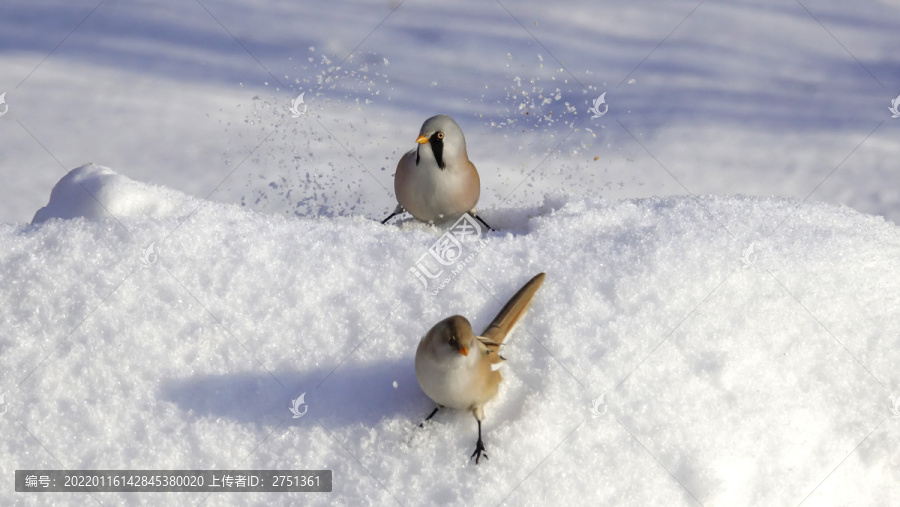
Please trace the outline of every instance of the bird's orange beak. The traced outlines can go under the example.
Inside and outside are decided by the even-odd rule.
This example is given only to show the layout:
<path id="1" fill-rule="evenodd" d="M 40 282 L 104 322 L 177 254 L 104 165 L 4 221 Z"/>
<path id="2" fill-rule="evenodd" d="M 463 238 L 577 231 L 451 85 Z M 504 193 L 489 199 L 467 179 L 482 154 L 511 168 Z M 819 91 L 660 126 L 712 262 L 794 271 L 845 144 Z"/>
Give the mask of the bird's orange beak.
<path id="1" fill-rule="evenodd" d="M 426 136 L 422 135 L 420 135 L 416 140 L 417 143 L 419 144 L 423 144 L 428 142 L 428 138 Z"/>
<path id="2" fill-rule="evenodd" d="M 464 347 L 460 347 L 458 352 L 464 356 L 467 356 L 468 354 L 468 348 Z"/>

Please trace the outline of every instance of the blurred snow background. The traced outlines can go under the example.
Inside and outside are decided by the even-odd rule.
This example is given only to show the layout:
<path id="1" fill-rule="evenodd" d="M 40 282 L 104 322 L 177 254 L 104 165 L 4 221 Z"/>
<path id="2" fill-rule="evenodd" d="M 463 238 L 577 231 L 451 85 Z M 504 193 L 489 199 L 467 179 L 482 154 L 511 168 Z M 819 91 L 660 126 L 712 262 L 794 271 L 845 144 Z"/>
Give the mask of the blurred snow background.
<path id="1" fill-rule="evenodd" d="M 748 504 L 890 505 L 900 481 L 899 439 L 888 398 L 898 395 L 897 232 L 900 205 L 898 124 L 886 109 L 900 92 L 900 5 L 890 1 L 639 2 L 330 2 L 6 1 L 0 7 L 0 88 L 9 110 L 0 118 L 3 325 L 4 456 L 4 504 L 43 501 L 11 492 L 14 468 L 138 468 L 331 467 L 344 483 L 334 496 L 210 496 L 207 505 L 253 502 L 422 503 L 470 501 L 481 487 L 492 492 L 475 503 L 509 503 Z M 380 219 L 393 208 L 392 171 L 426 116 L 451 114 L 462 126 L 483 181 L 481 211 L 513 235 L 496 234 L 466 278 L 436 299 L 424 299 L 407 270 L 439 234 L 410 224 L 382 230 L 362 218 Z M 485 321 L 522 281 L 537 271 L 549 271 L 544 314 L 539 305 L 517 341 L 520 377 L 511 377 L 494 408 L 486 439 L 495 469 L 482 475 L 464 463 L 474 432 L 468 415 L 448 416 L 429 437 L 406 432 L 429 409 L 411 376 L 411 350 L 426 326 L 455 311 Z M 63 212 L 90 208 L 89 219 L 26 226 L 67 171 L 92 160 L 127 177 L 96 186 L 120 204 L 116 224 L 77 194 L 59 207 Z M 322 422 L 279 427 L 290 400 L 328 377 L 307 400 Z M 610 406 L 604 427 L 589 429 L 592 401 L 605 392 Z M 164 270 L 141 270 L 140 256 L 156 240 Z M 94 495 L 102 502 L 158 503 L 161 497 Z M 590 104 L 605 91 L 609 114 L 591 119 Z M 308 113 L 293 119 L 287 107 L 303 91 Z M 761 265 L 744 269 L 739 259 L 753 243 Z M 344 366 L 327 376 L 361 337 L 371 335 Z M 164 502 L 192 504 L 203 499 L 169 494 Z M 133 205 L 148 195 L 159 195 L 159 208 Z M 97 503 L 76 494 L 65 502 Z"/>
<path id="2" fill-rule="evenodd" d="M 267 212 L 383 215 L 391 205 L 391 178 L 398 155 L 409 149 L 423 119 L 440 111 L 456 117 L 470 141 L 469 152 L 485 180 L 481 207 L 539 202 L 547 189 L 615 198 L 708 193 L 799 197 L 843 204 L 894 220 L 900 217 L 900 191 L 893 181 L 900 150 L 887 108 L 900 91 L 900 40 L 893 35 L 900 22 L 900 6 L 894 2 L 785 1 L 747 2 L 642 1 L 622 3 L 569 2 L 547 7 L 541 2 L 406 2 L 120 1 L 6 1 L 0 8 L 0 91 L 6 91 L 9 110 L 0 123 L 3 180 L 0 222 L 27 222 L 65 172 L 90 161 L 127 170 L 128 176 L 223 202 L 237 202 Z M 291 118 L 286 107 L 304 90 L 309 117 Z M 609 114 L 593 120 L 587 109 L 605 91 Z"/>

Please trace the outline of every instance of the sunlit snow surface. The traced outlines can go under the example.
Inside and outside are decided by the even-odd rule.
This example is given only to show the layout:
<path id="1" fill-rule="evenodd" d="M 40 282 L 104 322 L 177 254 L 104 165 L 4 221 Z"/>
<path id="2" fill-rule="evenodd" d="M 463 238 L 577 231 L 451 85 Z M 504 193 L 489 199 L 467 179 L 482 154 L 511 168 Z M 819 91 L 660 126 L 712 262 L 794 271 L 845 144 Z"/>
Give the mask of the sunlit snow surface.
<path id="1" fill-rule="evenodd" d="M 207 202 L 89 165 L 63 177 L 35 225 L 1 225 L 0 237 L 0 372 L 6 392 L 0 444 L 0 496 L 4 505 L 95 504 L 196 505 L 207 494 L 14 494 L 14 469 L 333 469 L 335 490 L 329 494 L 212 494 L 203 505 L 389 504 L 534 505 L 799 505 L 892 505 L 900 492 L 900 421 L 891 410 L 891 398 L 900 394 L 900 275 L 900 230 L 889 222 L 842 207 L 794 200 L 712 196 L 611 201 L 547 196 L 540 207 L 482 210 L 501 231 L 487 233 L 474 261 L 435 297 L 408 271 L 444 231 L 405 220 L 386 227 L 366 218 L 299 218 L 257 214 L 237 206 Z M 412 365 L 418 338 L 437 320 L 459 312 L 482 329 L 519 285 L 541 270 L 548 276 L 532 307 L 504 350 L 508 361 L 499 397 L 486 407 L 485 440 L 491 460 L 476 466 L 469 459 L 477 433 L 472 415 L 444 410 L 424 430 L 416 427 L 433 406 L 417 386 Z M 292 419 L 290 402 L 305 392 L 308 414 Z"/>

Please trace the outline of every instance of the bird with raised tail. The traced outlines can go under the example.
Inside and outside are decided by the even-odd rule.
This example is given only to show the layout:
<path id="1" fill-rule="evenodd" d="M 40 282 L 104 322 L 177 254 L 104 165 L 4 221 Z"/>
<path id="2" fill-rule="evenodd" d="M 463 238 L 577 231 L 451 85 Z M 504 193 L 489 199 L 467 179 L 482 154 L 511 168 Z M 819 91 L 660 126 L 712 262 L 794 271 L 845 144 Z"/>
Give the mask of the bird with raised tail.
<path id="1" fill-rule="evenodd" d="M 454 315 L 439 322 L 420 340 L 415 357 L 415 373 L 421 390 L 438 405 L 424 421 L 430 420 L 442 406 L 472 412 L 478 423 L 478 437 L 475 450 L 470 458 L 474 457 L 477 465 L 481 457 L 488 458 L 482 438 L 481 422 L 484 418 L 484 405 L 496 396 L 502 377 L 498 369 L 505 360 L 499 353 L 499 349 L 510 332 L 524 314 L 544 280 L 546 274 L 540 273 L 523 286 L 505 305 L 480 337 L 475 335 L 469 321 L 460 315 Z"/>
<path id="2" fill-rule="evenodd" d="M 394 185 L 398 206 L 382 223 L 384 224 L 394 216 L 407 212 L 420 221 L 437 224 L 457 219 L 465 213 L 469 213 L 489 229 L 493 229 L 476 213 L 475 208 L 480 196 L 480 178 L 475 166 L 468 158 L 465 139 L 460 127 L 449 115 L 437 115 L 426 120 L 420 129 L 416 148 L 406 153 L 399 161 L 394 178 Z"/>

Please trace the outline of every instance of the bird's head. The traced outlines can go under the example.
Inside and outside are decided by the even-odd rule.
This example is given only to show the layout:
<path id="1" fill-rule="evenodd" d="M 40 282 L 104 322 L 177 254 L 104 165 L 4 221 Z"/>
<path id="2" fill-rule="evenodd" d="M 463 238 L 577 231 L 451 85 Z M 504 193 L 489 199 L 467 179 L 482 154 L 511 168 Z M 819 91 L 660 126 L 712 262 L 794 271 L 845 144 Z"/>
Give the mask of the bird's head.
<path id="1" fill-rule="evenodd" d="M 468 320 L 460 315 L 456 315 L 443 320 L 434 326 L 430 332 L 436 335 L 434 340 L 435 354 L 449 360 L 467 362 L 477 358 L 479 350 L 476 337 Z"/>
<path id="2" fill-rule="evenodd" d="M 468 160 L 464 136 L 459 126 L 449 115 L 437 115 L 426 120 L 420 130 L 420 136 L 415 140 L 418 144 L 416 161 L 417 165 L 423 160 L 429 161 L 433 159 L 441 170 L 446 169 L 448 165 L 454 165 L 457 160 Z"/>

